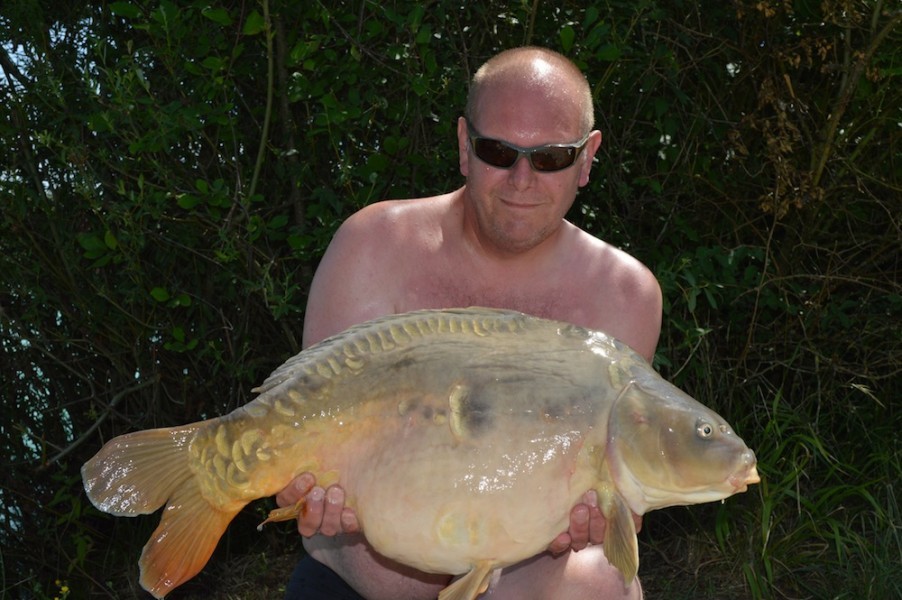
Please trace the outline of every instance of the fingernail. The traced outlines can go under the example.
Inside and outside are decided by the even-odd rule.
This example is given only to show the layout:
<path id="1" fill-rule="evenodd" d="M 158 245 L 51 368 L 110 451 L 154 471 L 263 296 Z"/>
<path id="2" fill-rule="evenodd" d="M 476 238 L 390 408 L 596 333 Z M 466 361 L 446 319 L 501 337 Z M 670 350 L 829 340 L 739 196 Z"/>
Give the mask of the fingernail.
<path id="1" fill-rule="evenodd" d="M 310 493 L 308 497 L 310 501 L 319 502 L 323 500 L 325 493 L 322 488 L 316 487 Z"/>
<path id="2" fill-rule="evenodd" d="M 343 493 L 337 488 L 332 487 L 327 490 L 326 496 L 326 500 L 331 504 L 339 504 L 343 502 Z"/>

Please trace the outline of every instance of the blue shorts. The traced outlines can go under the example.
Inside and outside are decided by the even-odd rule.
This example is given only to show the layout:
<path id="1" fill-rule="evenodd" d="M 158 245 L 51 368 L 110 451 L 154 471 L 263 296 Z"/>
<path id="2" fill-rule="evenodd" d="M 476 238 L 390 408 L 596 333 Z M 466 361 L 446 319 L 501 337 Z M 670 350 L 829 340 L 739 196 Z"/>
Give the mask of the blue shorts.
<path id="1" fill-rule="evenodd" d="M 285 600 L 365 600 L 331 569 L 306 554 L 297 565 L 292 574 L 286 589 Z"/>

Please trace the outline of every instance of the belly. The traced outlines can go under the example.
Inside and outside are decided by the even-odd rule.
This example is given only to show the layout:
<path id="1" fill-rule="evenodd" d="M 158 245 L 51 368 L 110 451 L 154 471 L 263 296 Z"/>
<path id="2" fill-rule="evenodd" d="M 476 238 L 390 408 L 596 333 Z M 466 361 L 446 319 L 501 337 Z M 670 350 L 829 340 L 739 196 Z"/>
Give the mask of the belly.
<path id="1" fill-rule="evenodd" d="M 512 564 L 544 550 L 554 537 L 567 529 L 570 509 L 592 484 L 589 475 L 577 468 L 577 458 L 583 443 L 576 433 L 546 431 L 542 426 L 530 431 L 496 431 L 486 435 L 461 439 L 448 432 L 417 428 L 397 432 L 388 443 L 374 446 L 348 470 L 345 488 L 370 544 L 383 555 L 426 572 L 460 574 L 466 572 L 479 560 L 492 558 L 502 565 Z"/>

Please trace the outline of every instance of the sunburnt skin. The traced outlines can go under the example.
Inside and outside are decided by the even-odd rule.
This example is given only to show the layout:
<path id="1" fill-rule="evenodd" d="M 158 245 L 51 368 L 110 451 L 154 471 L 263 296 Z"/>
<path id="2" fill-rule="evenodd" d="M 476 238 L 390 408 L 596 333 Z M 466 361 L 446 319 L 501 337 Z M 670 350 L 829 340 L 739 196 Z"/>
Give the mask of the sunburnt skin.
<path id="1" fill-rule="evenodd" d="M 113 440 L 82 468 L 86 491 L 98 508 L 119 515 L 143 514 L 168 506 L 141 557 L 142 585 L 159 598 L 201 570 L 230 520 L 249 501 L 276 493 L 300 472 L 311 471 L 320 482 L 341 484 L 370 544 L 381 554 L 424 571 L 467 575 L 442 591 L 441 599 L 473 599 L 493 571 L 538 553 L 567 526 L 570 509 L 588 489 L 596 489 L 608 524 L 604 550 L 630 583 L 639 565 L 631 515 L 673 504 L 687 504 L 727 497 L 758 480 L 753 454 L 721 418 L 659 377 L 638 354 L 604 334 L 507 311 L 464 309 L 454 311 L 424 311 L 388 317 L 352 328 L 305 351 L 283 364 L 258 388 L 259 398 L 224 417 L 182 427 L 133 433 Z"/>

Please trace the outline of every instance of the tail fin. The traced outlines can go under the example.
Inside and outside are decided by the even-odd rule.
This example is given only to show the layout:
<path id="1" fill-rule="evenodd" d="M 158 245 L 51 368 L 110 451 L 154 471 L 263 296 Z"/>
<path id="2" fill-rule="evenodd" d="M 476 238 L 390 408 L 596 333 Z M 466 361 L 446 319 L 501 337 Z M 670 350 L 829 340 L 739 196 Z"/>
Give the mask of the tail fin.
<path id="1" fill-rule="evenodd" d="M 117 437 L 109 442 L 81 468 L 85 490 L 90 500 L 99 510 L 119 516 L 132 516 L 151 513 L 162 507 L 174 492 L 193 476 L 188 467 L 188 448 L 198 429 L 198 424 L 181 427 L 141 431 Z"/>
<path id="2" fill-rule="evenodd" d="M 119 516 L 131 516 L 150 513 L 166 505 L 160 524 L 144 548 L 139 562 L 142 586 L 156 597 L 160 598 L 198 573 L 206 563 L 227 526 L 244 504 L 240 503 L 229 505 L 227 510 L 211 505 L 201 493 L 198 481 L 189 466 L 189 446 L 199 427 L 195 424 L 182 427 L 141 431 L 118 437 L 110 441 L 82 467 L 82 475 L 87 496 L 98 509 Z"/>

